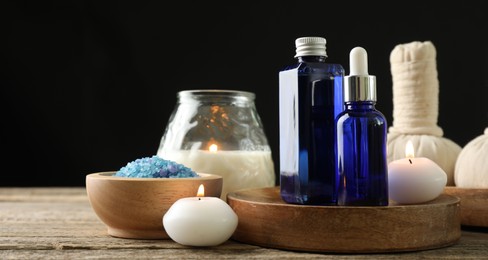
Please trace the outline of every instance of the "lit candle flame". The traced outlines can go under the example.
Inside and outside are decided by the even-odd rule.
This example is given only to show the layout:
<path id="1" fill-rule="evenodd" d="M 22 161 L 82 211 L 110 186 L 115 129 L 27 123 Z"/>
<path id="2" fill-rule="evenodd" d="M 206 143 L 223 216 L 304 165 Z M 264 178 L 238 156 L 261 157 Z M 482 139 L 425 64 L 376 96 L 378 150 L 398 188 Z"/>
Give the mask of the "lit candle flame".
<path id="1" fill-rule="evenodd" d="M 197 196 L 198 197 L 204 197 L 204 192 L 205 194 L 204 189 L 204 185 L 202 184 L 201 183 L 198 189 Z"/>
<path id="2" fill-rule="evenodd" d="M 215 144 L 211 144 L 209 147 L 209 151 L 212 152 L 217 152 L 218 150 L 218 146 Z"/>
<path id="3" fill-rule="evenodd" d="M 411 159 L 414 158 L 414 149 L 413 145 L 411 141 L 408 141 L 406 145 L 405 153 L 406 157 L 407 158 Z"/>

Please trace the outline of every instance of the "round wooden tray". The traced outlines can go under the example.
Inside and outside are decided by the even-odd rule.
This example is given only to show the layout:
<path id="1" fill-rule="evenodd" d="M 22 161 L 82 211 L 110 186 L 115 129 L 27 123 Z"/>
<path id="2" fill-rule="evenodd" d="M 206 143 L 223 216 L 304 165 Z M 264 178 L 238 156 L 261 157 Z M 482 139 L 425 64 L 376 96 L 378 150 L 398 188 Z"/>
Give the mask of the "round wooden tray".
<path id="1" fill-rule="evenodd" d="M 444 193 L 450 195 L 455 196 L 460 198 L 461 224 L 464 225 L 469 226 L 488 227 L 488 189 L 479 189 L 461 188 L 452 186 L 448 186 L 444 188 Z"/>
<path id="2" fill-rule="evenodd" d="M 443 194 L 431 202 L 415 205 L 391 205 L 383 207 L 310 206 L 287 204 L 281 199 L 278 186 L 273 188 L 248 189 L 229 193 L 227 197 L 228 202 L 238 216 L 238 227 L 231 238 L 237 241 L 272 248 L 300 251 L 346 253 L 364 253 L 410 251 L 438 248 L 455 244 L 461 236 L 460 211 L 460 199 L 454 196 Z"/>

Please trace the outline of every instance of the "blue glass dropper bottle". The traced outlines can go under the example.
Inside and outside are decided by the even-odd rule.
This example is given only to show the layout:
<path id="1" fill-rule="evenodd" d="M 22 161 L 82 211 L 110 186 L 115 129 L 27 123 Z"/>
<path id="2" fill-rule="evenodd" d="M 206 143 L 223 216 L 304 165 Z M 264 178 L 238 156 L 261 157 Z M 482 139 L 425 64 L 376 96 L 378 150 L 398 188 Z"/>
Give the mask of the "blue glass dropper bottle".
<path id="1" fill-rule="evenodd" d="M 376 100 L 376 77 L 368 74 L 368 63 L 366 50 L 361 47 L 354 47 L 350 53 L 350 75 L 344 77 L 344 92 L 345 110 L 337 118 L 337 143 L 339 182 L 339 188 L 338 205 L 351 206 L 388 206 L 388 177 L 386 148 L 387 144 L 387 122 L 383 114 L 375 108 Z"/>

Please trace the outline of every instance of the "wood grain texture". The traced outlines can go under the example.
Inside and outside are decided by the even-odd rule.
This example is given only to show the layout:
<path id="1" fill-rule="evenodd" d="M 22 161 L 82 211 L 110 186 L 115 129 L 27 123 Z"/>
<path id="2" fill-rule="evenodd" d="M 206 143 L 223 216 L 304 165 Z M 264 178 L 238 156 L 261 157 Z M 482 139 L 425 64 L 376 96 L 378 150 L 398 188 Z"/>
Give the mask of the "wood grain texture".
<path id="1" fill-rule="evenodd" d="M 86 189 L 90 203 L 94 211 L 101 220 L 107 225 L 109 234 L 116 237 L 125 238 L 148 239 L 170 239 L 163 226 L 162 219 L 164 215 L 168 210 L 179 198 L 192 197 L 196 196 L 200 185 L 204 185 L 205 193 L 206 196 L 217 197 L 221 196 L 223 181 L 222 176 L 211 174 L 199 173 L 200 177 L 196 178 L 130 178 L 113 176 L 116 172 L 100 172 L 86 175 Z"/>
<path id="2" fill-rule="evenodd" d="M 278 187 L 269 188 L 251 189 L 232 193 L 228 195 L 229 203 L 239 217 L 239 224 L 233 236 L 234 240 L 267 247 L 316 252 L 358 253 L 413 251 L 444 247 L 456 243 L 461 235 L 461 230 L 459 210 L 459 198 L 447 195 L 442 195 L 433 201 L 421 204 L 411 205 L 392 205 L 384 207 L 307 206 L 288 204 L 281 199 Z"/>
<path id="3" fill-rule="evenodd" d="M 145 240 L 116 238 L 108 235 L 106 227 L 98 218 L 91 208 L 84 187 L 76 188 L 0 188 L 0 259 L 182 259 L 247 259 L 251 258 L 282 259 L 388 259 L 396 258 L 401 259 L 485 259 L 488 254 L 488 229 L 463 230 L 461 238 L 456 244 L 443 248 L 396 254 L 351 254 L 313 253 L 267 248 L 239 242 L 232 239 L 217 247 L 201 248 L 183 246 L 170 240 Z"/>
<path id="4" fill-rule="evenodd" d="M 461 201 L 460 205 L 461 211 L 461 225 L 471 226 L 488 227 L 488 189 L 477 189 L 461 188 L 450 186 L 446 186 L 443 193 L 459 197 Z"/>

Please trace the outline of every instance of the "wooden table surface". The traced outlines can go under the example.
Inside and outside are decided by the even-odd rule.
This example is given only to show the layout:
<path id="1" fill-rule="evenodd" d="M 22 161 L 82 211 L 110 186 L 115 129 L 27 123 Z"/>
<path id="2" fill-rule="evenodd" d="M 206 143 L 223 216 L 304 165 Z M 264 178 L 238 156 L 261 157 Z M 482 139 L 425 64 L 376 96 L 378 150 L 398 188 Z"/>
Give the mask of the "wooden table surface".
<path id="1" fill-rule="evenodd" d="M 437 249 L 389 254 L 335 254 L 298 252 L 260 247 L 230 240 L 219 246 L 206 248 L 182 246 L 170 240 L 141 240 L 116 238 L 107 235 L 106 227 L 96 216 L 89 203 L 84 187 L 64 188 L 0 188 L 0 259 L 153 259 L 164 259 L 168 258 L 185 259 L 197 258 L 224 259 L 264 258 L 315 259 L 420 259 L 488 259 L 488 228 L 478 227 L 463 227 L 461 239 L 454 245 Z"/>

